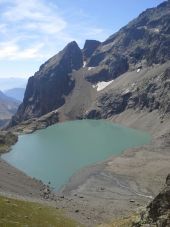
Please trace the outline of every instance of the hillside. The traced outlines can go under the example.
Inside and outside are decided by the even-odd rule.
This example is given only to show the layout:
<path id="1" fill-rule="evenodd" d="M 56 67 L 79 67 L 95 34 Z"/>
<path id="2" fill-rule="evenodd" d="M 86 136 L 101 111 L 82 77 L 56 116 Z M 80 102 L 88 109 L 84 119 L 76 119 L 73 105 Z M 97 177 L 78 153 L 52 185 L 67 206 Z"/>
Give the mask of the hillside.
<path id="1" fill-rule="evenodd" d="M 62 212 L 57 210 L 56 208 L 43 205 L 35 202 L 31 202 L 19 200 L 9 198 L 1 197 L 0 195 L 0 225 L 3 226 L 45 226 L 50 226 L 71 227 L 81 226 L 81 225 L 70 219 L 65 217 Z M 8 214 L 8 216 L 4 215 Z"/>

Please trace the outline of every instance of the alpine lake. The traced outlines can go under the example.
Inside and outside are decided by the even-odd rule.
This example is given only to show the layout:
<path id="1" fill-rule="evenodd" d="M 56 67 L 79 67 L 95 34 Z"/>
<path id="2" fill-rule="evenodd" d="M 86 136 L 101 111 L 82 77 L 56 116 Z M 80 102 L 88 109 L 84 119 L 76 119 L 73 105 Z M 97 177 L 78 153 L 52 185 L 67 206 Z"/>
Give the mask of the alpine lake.
<path id="1" fill-rule="evenodd" d="M 148 144 L 151 138 L 148 133 L 128 128 L 118 124 L 114 124 L 108 121 L 102 120 L 77 120 L 75 121 L 70 121 L 53 125 L 45 129 L 39 130 L 31 134 L 21 135 L 20 134 L 18 142 L 14 145 L 9 153 L 2 155 L 2 158 L 12 165 L 30 176 L 43 181 L 45 183 L 51 182 L 51 186 L 56 190 L 58 190 L 66 184 L 71 176 L 78 170 L 82 168 L 105 160 L 114 155 L 119 155 L 126 149 Z"/>

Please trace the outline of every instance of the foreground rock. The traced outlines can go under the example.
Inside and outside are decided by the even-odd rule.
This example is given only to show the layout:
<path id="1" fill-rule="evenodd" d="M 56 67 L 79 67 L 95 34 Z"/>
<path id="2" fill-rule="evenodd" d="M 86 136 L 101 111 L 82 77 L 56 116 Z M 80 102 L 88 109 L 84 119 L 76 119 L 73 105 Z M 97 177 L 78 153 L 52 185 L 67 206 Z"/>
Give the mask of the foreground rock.
<path id="1" fill-rule="evenodd" d="M 134 224 L 133 226 L 136 227 L 144 227 L 148 226 L 150 227 L 155 226 L 162 227 L 166 227 L 170 226 L 170 173 L 167 177 L 166 182 L 166 184 L 164 188 L 154 199 L 148 206 L 147 209 L 147 211 L 142 213 L 141 216 L 141 218 L 139 222 Z"/>

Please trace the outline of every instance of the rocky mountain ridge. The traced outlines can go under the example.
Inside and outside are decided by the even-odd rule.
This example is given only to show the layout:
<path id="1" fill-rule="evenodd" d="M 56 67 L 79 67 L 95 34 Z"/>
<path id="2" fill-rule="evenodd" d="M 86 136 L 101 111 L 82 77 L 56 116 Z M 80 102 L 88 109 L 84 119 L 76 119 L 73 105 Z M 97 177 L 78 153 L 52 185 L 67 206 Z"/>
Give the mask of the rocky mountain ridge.
<path id="1" fill-rule="evenodd" d="M 35 75 L 29 78 L 23 102 L 20 106 L 16 114 L 11 121 L 10 126 L 14 126 L 28 119 L 36 118 L 55 110 L 59 112 L 61 119 L 94 118 L 106 118 L 112 115 L 118 114 L 128 108 L 148 109 L 148 111 L 157 110 L 163 115 L 169 113 L 169 97 L 167 93 L 169 89 L 169 65 L 170 55 L 168 50 L 170 37 L 169 33 L 170 29 L 170 25 L 169 21 L 170 15 L 170 1 L 168 0 L 156 7 L 145 11 L 127 25 L 121 29 L 102 43 L 92 40 L 87 40 L 82 51 L 75 41 L 68 44 L 63 50 L 43 64 Z M 122 86 L 123 92 L 117 92 L 114 84 L 127 73 L 131 74 L 140 75 L 140 71 L 151 70 L 159 66 L 162 70 L 159 75 L 154 71 L 152 76 L 142 81 L 140 77 L 134 84 L 133 81 L 130 88 Z M 102 92 L 98 92 L 96 88 L 102 82 L 109 82 L 113 82 L 107 87 L 102 89 Z M 90 95 L 89 97 L 85 90 L 89 90 Z M 161 65 L 166 65 L 164 69 Z M 75 93 L 77 94 L 75 99 Z"/>

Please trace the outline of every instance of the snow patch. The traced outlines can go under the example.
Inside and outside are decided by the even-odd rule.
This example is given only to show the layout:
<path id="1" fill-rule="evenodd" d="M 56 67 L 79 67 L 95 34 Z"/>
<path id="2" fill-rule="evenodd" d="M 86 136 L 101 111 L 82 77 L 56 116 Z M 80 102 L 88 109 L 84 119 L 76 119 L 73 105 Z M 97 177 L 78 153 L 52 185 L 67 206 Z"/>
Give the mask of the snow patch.
<path id="1" fill-rule="evenodd" d="M 88 70 L 91 70 L 95 68 L 96 67 L 88 67 Z"/>
<path id="2" fill-rule="evenodd" d="M 87 62 L 85 61 L 83 61 L 83 68 L 86 67 Z"/>
<path id="3" fill-rule="evenodd" d="M 159 33 L 160 31 L 157 27 L 156 29 L 155 27 L 154 32 Z"/>
<path id="4" fill-rule="evenodd" d="M 97 91 L 100 91 L 104 89 L 105 88 L 115 80 L 112 80 L 108 82 L 103 82 L 105 81 L 101 82 L 96 83 L 98 84 L 92 85 L 92 87 L 97 89 Z"/>

